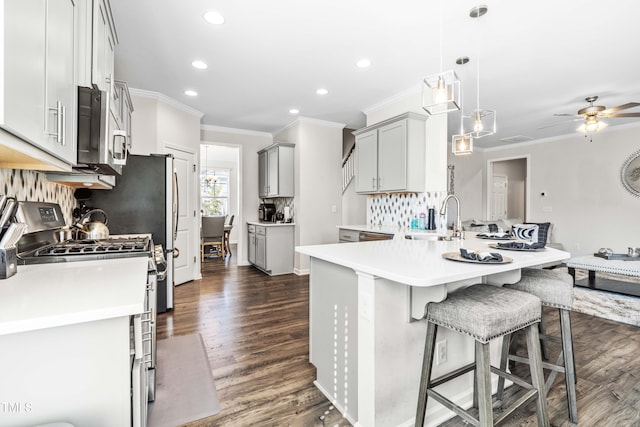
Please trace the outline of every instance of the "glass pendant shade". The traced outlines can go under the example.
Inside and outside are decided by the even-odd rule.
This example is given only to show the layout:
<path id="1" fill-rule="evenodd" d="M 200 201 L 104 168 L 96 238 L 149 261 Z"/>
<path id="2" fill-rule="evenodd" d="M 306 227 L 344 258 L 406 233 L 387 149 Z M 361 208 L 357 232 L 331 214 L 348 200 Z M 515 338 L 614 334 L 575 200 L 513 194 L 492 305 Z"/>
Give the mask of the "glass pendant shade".
<path id="1" fill-rule="evenodd" d="M 453 135 L 452 140 L 452 154 L 457 155 L 471 154 L 473 151 L 473 139 L 471 134 L 463 134 L 459 135 Z"/>
<path id="2" fill-rule="evenodd" d="M 587 116 L 584 123 L 580 125 L 577 129 L 577 131 L 585 133 L 597 132 L 607 127 L 607 123 L 598 120 L 597 116 L 593 115 L 594 116 Z"/>
<path id="3" fill-rule="evenodd" d="M 473 138 L 483 138 L 481 137 L 492 135 L 496 133 L 496 112 L 493 110 L 484 110 L 478 109 L 473 111 L 467 116 L 464 117 L 465 123 L 464 128 L 467 129 Z"/>
<path id="4" fill-rule="evenodd" d="M 422 108 L 430 115 L 445 113 L 452 111 L 460 110 L 461 100 L 461 84 L 456 74 L 453 70 L 440 73 L 425 77 L 423 81 L 422 94 Z"/>

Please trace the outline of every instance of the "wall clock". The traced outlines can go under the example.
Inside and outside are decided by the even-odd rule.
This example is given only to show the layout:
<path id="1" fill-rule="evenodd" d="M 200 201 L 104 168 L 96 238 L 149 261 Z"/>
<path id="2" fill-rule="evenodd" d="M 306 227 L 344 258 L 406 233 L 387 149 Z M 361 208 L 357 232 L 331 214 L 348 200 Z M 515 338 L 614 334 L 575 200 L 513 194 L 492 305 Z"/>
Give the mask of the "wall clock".
<path id="1" fill-rule="evenodd" d="M 624 187 L 636 197 L 640 197 L 640 150 L 632 154 L 624 163 L 621 169 L 621 180 Z"/>

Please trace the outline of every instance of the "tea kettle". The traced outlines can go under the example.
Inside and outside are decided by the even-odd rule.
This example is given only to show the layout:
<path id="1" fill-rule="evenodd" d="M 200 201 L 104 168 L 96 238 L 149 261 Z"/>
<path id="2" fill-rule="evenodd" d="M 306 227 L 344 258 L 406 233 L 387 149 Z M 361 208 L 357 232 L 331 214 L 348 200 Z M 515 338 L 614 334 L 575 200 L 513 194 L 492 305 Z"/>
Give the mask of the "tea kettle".
<path id="1" fill-rule="evenodd" d="M 82 215 L 82 217 L 73 225 L 79 229 L 78 236 L 79 239 L 88 240 L 94 240 L 107 239 L 109 236 L 109 230 L 107 226 L 108 221 L 107 214 L 101 209 L 91 209 Z M 104 222 L 96 221 L 90 221 L 84 224 L 82 222 L 91 217 L 95 213 L 100 213 L 104 218 Z"/>

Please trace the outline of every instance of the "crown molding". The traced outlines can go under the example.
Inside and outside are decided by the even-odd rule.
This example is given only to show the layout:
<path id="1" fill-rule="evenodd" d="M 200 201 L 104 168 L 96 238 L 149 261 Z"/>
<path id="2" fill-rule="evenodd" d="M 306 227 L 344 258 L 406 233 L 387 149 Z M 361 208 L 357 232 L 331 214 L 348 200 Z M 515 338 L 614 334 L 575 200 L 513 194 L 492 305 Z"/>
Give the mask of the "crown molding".
<path id="1" fill-rule="evenodd" d="M 313 124 L 326 127 L 344 129 L 347 125 L 341 123 L 322 120 L 305 117 L 298 117 L 292 122 L 277 131 L 273 132 L 273 135 L 276 135 L 299 124 Z"/>
<path id="2" fill-rule="evenodd" d="M 142 89 L 130 88 L 129 91 L 131 95 L 141 97 L 153 99 L 160 101 L 182 111 L 197 117 L 200 120 L 205 114 L 176 100 L 158 92 L 143 90 Z"/>
<path id="3" fill-rule="evenodd" d="M 273 134 L 266 132 L 255 131 L 242 129 L 225 127 L 210 125 L 201 125 L 201 130 L 205 131 L 220 132 L 226 133 L 247 135 L 254 136 L 272 138 Z"/>

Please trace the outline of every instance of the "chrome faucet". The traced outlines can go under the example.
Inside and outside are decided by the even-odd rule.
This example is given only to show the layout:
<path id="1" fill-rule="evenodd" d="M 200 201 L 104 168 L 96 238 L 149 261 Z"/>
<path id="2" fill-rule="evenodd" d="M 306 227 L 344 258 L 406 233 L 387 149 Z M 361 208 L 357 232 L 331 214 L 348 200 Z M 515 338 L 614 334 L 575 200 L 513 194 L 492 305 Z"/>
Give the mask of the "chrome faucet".
<path id="1" fill-rule="evenodd" d="M 460 201 L 458 197 L 453 194 L 448 194 L 445 198 L 442 204 L 439 214 L 443 216 L 447 214 L 447 204 L 450 199 L 454 199 L 456 203 L 456 218 L 451 238 L 464 239 L 464 234 L 462 229 L 460 213 Z"/>

